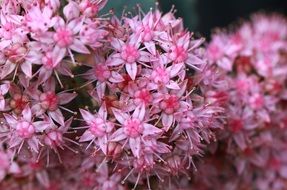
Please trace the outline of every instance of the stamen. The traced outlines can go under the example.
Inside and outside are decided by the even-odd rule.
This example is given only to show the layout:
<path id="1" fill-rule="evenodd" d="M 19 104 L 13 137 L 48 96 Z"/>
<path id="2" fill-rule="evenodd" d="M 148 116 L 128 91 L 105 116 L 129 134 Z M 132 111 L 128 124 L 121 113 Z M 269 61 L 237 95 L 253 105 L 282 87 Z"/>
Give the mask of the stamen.
<path id="1" fill-rule="evenodd" d="M 126 176 L 121 182 L 121 184 L 124 184 L 127 178 L 131 175 L 134 170 L 134 168 L 130 170 L 130 171 Z"/>
<path id="2" fill-rule="evenodd" d="M 139 173 L 135 184 L 132 190 L 135 190 L 139 181 L 141 174 Z"/>
<path id="3" fill-rule="evenodd" d="M 64 87 L 62 83 L 56 70 L 54 70 L 55 75 L 59 83 L 61 88 L 65 88 Z"/>

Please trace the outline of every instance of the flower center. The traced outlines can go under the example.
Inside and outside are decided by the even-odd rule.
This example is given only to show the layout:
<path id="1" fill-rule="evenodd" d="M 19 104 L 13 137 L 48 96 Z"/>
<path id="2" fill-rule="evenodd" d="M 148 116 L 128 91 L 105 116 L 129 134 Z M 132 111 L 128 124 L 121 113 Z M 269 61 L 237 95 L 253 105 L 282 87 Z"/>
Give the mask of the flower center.
<path id="1" fill-rule="evenodd" d="M 140 120 L 135 118 L 134 118 L 127 120 L 124 124 L 124 131 L 129 137 L 134 138 L 139 137 L 143 131 L 143 127 Z"/>
<path id="2" fill-rule="evenodd" d="M 16 126 L 16 131 L 18 136 L 25 139 L 30 138 L 32 137 L 35 132 L 35 128 L 34 127 L 30 122 L 24 121 L 20 121 Z"/>
<path id="3" fill-rule="evenodd" d="M 151 102 L 152 101 L 152 97 L 149 91 L 145 89 L 140 90 L 136 91 L 135 96 L 135 103 L 138 104 L 147 104 Z"/>
<path id="4" fill-rule="evenodd" d="M 54 39 L 60 47 L 64 48 L 67 47 L 72 44 L 73 40 L 73 38 L 72 31 L 69 29 L 65 27 L 61 27 L 63 28 L 59 28 L 54 35 Z"/>
<path id="5" fill-rule="evenodd" d="M 257 93 L 257 94 L 254 95 L 250 97 L 249 101 L 250 103 L 251 108 L 256 109 L 260 109 L 262 108 L 264 104 L 264 100 L 263 96 Z"/>
<path id="6" fill-rule="evenodd" d="M 171 52 L 169 54 L 169 58 L 176 63 L 180 63 L 186 61 L 187 57 L 188 59 L 188 54 L 186 50 L 181 46 L 172 46 L 171 48 Z"/>
<path id="7" fill-rule="evenodd" d="M 165 68 L 158 67 L 153 71 L 151 76 L 154 82 L 157 83 L 162 83 L 166 84 L 168 83 L 170 79 L 169 75 L 166 70 Z"/>
<path id="8" fill-rule="evenodd" d="M 101 137 L 105 135 L 106 130 L 105 121 L 104 123 L 103 119 L 99 118 L 97 118 L 90 124 L 90 128 L 89 129 L 92 134 L 97 137 Z"/>
<path id="9" fill-rule="evenodd" d="M 55 111 L 58 107 L 58 103 L 59 103 L 57 95 L 54 92 L 50 91 L 49 92 L 43 93 L 40 95 L 40 100 L 42 108 L 50 111 Z"/>
<path id="10" fill-rule="evenodd" d="M 173 95 L 166 95 L 166 96 L 160 103 L 160 108 L 167 114 L 172 114 L 178 110 L 180 106 L 179 101 L 177 96 Z"/>
<path id="11" fill-rule="evenodd" d="M 234 133 L 236 133 L 242 130 L 243 126 L 242 120 L 238 119 L 231 119 L 229 122 L 229 126 L 231 131 Z"/>
<path id="12" fill-rule="evenodd" d="M 127 45 L 123 46 L 123 48 L 121 54 L 121 58 L 127 62 L 128 63 L 133 63 L 139 58 L 139 54 L 138 50 L 135 46 L 131 45 Z"/>
<path id="13" fill-rule="evenodd" d="M 28 103 L 29 99 L 26 95 L 16 94 L 12 97 L 12 100 L 10 102 L 10 106 L 14 111 L 17 114 L 21 113 L 22 111 Z"/>
<path id="14" fill-rule="evenodd" d="M 110 78 L 111 74 L 110 70 L 109 69 L 106 65 L 101 64 L 97 64 L 94 68 L 94 73 L 98 81 L 99 80 L 101 82 L 103 82 Z"/>

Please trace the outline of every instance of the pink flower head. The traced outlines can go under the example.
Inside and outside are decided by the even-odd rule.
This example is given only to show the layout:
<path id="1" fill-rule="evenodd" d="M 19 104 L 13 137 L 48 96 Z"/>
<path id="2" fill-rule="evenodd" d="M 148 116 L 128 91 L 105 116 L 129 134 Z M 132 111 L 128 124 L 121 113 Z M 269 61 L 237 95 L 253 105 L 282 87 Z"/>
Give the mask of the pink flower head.
<path id="1" fill-rule="evenodd" d="M 132 35 L 127 43 L 125 43 L 119 39 L 114 39 L 113 38 L 111 43 L 113 47 L 117 51 L 120 53 L 116 53 L 111 56 L 109 62 L 109 66 L 119 66 L 123 64 L 125 65 L 126 72 L 128 73 L 131 78 L 131 79 L 135 80 L 137 73 L 138 68 L 137 63 L 137 62 L 142 63 L 147 62 L 149 59 L 149 55 L 148 53 L 141 50 L 139 50 L 140 42 L 140 36 L 136 35 Z"/>
<path id="2" fill-rule="evenodd" d="M 116 109 L 113 109 L 113 112 L 117 120 L 122 126 L 112 135 L 111 140 L 111 141 L 115 141 L 115 142 L 124 140 L 128 141 L 130 149 L 135 157 L 140 157 L 141 145 L 144 136 L 150 135 L 155 136 L 155 137 L 161 133 L 161 130 L 154 126 L 145 122 L 144 117 L 145 119 L 145 108 L 141 106 L 142 107 L 137 107 L 131 116 Z"/>
<path id="3" fill-rule="evenodd" d="M 33 116 L 31 111 L 29 107 L 27 106 L 22 112 L 22 117 L 18 118 L 14 116 L 7 114 L 4 115 L 6 121 L 10 127 L 11 133 L 11 138 L 9 142 L 10 148 L 13 148 L 17 146 L 21 146 L 18 148 L 18 152 L 20 151 L 22 147 L 24 142 L 27 142 L 33 151 L 38 152 L 39 148 L 39 140 L 37 136 L 37 132 L 41 132 L 47 128 L 47 124 L 43 121 L 39 121 L 33 122 L 32 118 Z"/>
<path id="4" fill-rule="evenodd" d="M 92 141 L 91 142 L 90 144 L 94 142 L 101 149 L 103 153 L 107 155 L 108 153 L 108 140 L 111 133 L 114 127 L 113 123 L 109 121 L 107 121 L 107 111 L 105 106 L 103 105 L 99 110 L 97 114 L 96 115 L 92 115 L 92 114 L 85 110 L 80 110 L 81 113 L 84 119 L 88 125 L 88 128 L 82 136 L 81 135 L 80 142 Z"/>

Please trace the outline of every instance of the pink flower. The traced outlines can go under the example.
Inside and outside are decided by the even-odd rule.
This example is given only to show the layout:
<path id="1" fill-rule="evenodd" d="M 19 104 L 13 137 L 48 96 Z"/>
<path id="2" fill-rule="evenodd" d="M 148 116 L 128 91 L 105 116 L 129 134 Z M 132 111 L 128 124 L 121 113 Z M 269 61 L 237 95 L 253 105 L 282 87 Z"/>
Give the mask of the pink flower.
<path id="1" fill-rule="evenodd" d="M 143 137 L 150 135 L 155 136 L 159 135 L 162 131 L 162 130 L 152 125 L 145 122 L 145 108 L 143 107 L 137 107 L 131 116 L 116 109 L 113 109 L 113 112 L 117 120 L 121 125 L 121 126 L 118 130 L 113 133 L 111 137 L 111 141 L 116 141 L 114 142 L 125 140 L 129 143 L 129 146 L 132 152 L 135 157 L 139 157 L 142 148 L 141 148 L 143 141 Z"/>
<path id="2" fill-rule="evenodd" d="M 40 8 L 40 4 L 36 3 L 34 3 L 29 10 L 26 11 L 29 12 L 25 15 L 24 19 L 24 23 L 28 30 L 28 31 L 36 33 L 42 33 L 46 32 L 52 27 L 56 24 L 56 17 L 53 17 L 53 12 L 52 8 L 48 6 L 44 6 L 44 8 Z"/>
<path id="3" fill-rule="evenodd" d="M 44 121 L 39 121 L 33 122 L 32 113 L 29 107 L 27 106 L 22 112 L 22 117 L 18 118 L 14 116 L 7 114 L 4 115 L 6 121 L 10 127 L 11 133 L 11 137 L 9 140 L 9 148 L 13 148 L 17 146 L 19 146 L 17 151 L 20 152 L 21 148 L 26 141 L 33 151 L 38 152 L 39 148 L 39 139 L 37 133 L 37 132 L 41 132 L 47 128 L 48 127 L 46 122 Z"/>
<path id="4" fill-rule="evenodd" d="M 67 109 L 61 105 L 63 105 L 67 104 L 73 100 L 77 95 L 78 94 L 74 93 L 60 92 L 56 94 L 55 89 L 55 80 L 51 77 L 47 82 L 42 85 L 43 89 L 42 93 L 39 89 L 38 91 L 38 86 L 35 86 L 28 91 L 32 98 L 36 101 L 31 108 L 33 113 L 38 117 L 42 115 L 46 112 L 48 113 L 49 117 L 53 119 L 58 123 L 61 125 L 64 125 L 64 117 L 60 109 L 60 108 L 66 111 L 74 113 L 68 109 Z"/>
<path id="5" fill-rule="evenodd" d="M 124 64 L 125 66 L 126 72 L 128 73 L 132 80 L 135 80 L 137 74 L 138 68 L 137 63 L 141 63 L 148 62 L 150 57 L 149 53 L 146 52 L 139 49 L 140 43 L 140 36 L 136 35 L 132 35 L 126 43 L 118 39 L 113 38 L 111 42 L 111 44 L 113 47 L 118 53 L 113 54 L 108 61 L 108 65 L 111 66 L 120 66 Z"/>
<path id="6" fill-rule="evenodd" d="M 103 104 L 96 115 L 93 115 L 87 111 L 83 110 L 80 110 L 81 113 L 84 119 L 88 125 L 88 130 L 86 130 L 82 136 L 81 135 L 80 142 L 82 142 L 91 141 L 89 145 L 93 143 L 94 142 L 101 149 L 103 153 L 107 155 L 108 153 L 108 143 L 109 137 L 111 133 L 114 128 L 114 124 L 109 121 L 107 121 L 107 111 L 104 105 L 105 104 Z"/>

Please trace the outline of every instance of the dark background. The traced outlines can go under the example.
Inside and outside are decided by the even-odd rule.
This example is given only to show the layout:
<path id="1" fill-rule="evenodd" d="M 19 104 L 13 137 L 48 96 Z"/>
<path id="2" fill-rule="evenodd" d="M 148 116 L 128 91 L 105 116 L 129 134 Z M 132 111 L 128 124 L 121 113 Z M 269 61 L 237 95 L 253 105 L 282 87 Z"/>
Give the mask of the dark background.
<path id="1" fill-rule="evenodd" d="M 161 9 L 165 12 L 168 12 L 174 4 L 177 10 L 176 15 L 179 17 L 183 17 L 185 26 L 191 30 L 203 36 L 209 36 L 213 29 L 217 27 L 224 27 L 239 20 L 241 18 L 248 18 L 252 13 L 259 12 L 276 12 L 287 15 L 287 0 L 158 0 Z M 156 1 L 152 0 L 110 0 L 108 4 L 106 9 L 114 8 L 115 11 L 119 16 L 122 12 L 123 7 L 127 7 L 127 10 L 133 11 L 133 7 L 137 4 L 141 4 L 144 10 L 144 11 L 148 11 L 150 7 L 154 7 Z"/>

